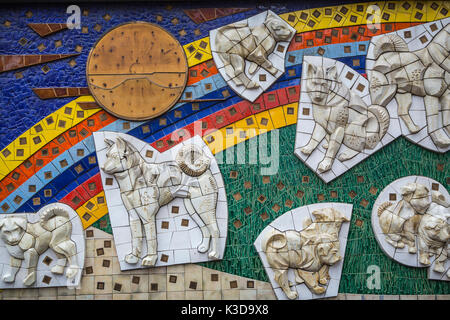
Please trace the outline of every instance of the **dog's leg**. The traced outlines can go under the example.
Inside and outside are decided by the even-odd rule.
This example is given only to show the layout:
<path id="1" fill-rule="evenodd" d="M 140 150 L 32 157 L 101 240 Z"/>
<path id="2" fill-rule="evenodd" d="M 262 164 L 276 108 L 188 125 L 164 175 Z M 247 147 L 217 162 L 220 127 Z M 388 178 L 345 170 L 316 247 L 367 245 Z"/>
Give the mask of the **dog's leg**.
<path id="1" fill-rule="evenodd" d="M 16 258 L 12 256 L 10 258 L 10 264 L 7 268 L 5 273 L 4 271 L 3 280 L 4 282 L 11 283 L 15 281 L 15 279 L 16 275 L 20 268 L 23 260 L 19 259 Z"/>
<path id="2" fill-rule="evenodd" d="M 318 170 L 320 172 L 324 172 L 330 170 L 332 166 L 335 157 L 340 147 L 343 140 L 344 134 L 344 128 L 342 127 L 337 127 L 335 131 L 331 134 L 330 138 L 330 142 L 327 151 L 323 160 L 319 163 Z"/>
<path id="3" fill-rule="evenodd" d="M 144 207 L 138 208 L 137 212 L 142 222 L 145 234 L 147 246 L 147 255 L 143 258 L 142 263 L 143 266 L 154 266 L 156 262 L 157 258 L 157 238 L 156 223 L 155 219 L 156 215 L 160 208 L 159 203 L 156 201 L 151 203 Z M 142 240 L 139 242 L 142 243 Z"/>
<path id="4" fill-rule="evenodd" d="M 256 88 L 260 86 L 256 83 L 250 80 L 245 73 L 245 62 L 244 58 L 240 56 L 235 54 L 231 54 L 230 57 L 230 61 L 232 66 L 233 66 L 236 77 L 240 81 L 236 82 L 233 77 L 233 80 L 237 86 L 239 82 L 243 83 L 246 88 L 249 89 Z"/>
<path id="5" fill-rule="evenodd" d="M 202 233 L 202 241 L 197 247 L 198 252 L 203 253 L 207 252 L 209 249 L 210 242 L 211 236 L 209 229 L 203 220 L 197 212 L 189 198 L 185 198 L 184 201 L 185 207 L 188 212 L 192 218 L 197 224 L 199 226 Z"/>
<path id="6" fill-rule="evenodd" d="M 425 96 L 424 100 L 425 104 L 426 112 L 427 116 L 428 132 L 431 137 L 433 141 L 438 147 L 445 148 L 450 146 L 450 138 L 448 138 L 443 129 L 439 127 L 439 111 L 440 107 L 439 98 L 431 96 Z"/>
<path id="7" fill-rule="evenodd" d="M 142 250 L 142 243 L 143 239 L 142 226 L 140 218 L 134 209 L 130 209 L 129 212 L 130 225 L 132 240 L 132 252 L 125 256 L 125 261 L 130 264 L 136 264 L 139 260 Z"/>
<path id="8" fill-rule="evenodd" d="M 447 255 L 446 244 L 444 244 L 443 247 L 437 250 L 438 251 L 436 255 L 437 255 L 434 266 L 433 270 L 439 273 L 442 273 L 446 271 L 445 268 L 445 264 L 447 260 L 448 256 Z"/>
<path id="9" fill-rule="evenodd" d="M 325 286 L 330 278 L 329 271 L 329 266 L 327 265 L 323 265 L 321 269 L 320 269 L 318 273 L 319 277 L 319 283 Z"/>
<path id="10" fill-rule="evenodd" d="M 307 145 L 302 148 L 301 152 L 307 155 L 311 154 L 316 148 L 326 135 L 327 134 L 324 128 L 320 125 L 316 123 L 311 137 Z"/>
<path id="11" fill-rule="evenodd" d="M 206 211 L 200 214 L 201 219 L 205 222 L 206 226 L 208 229 L 211 236 L 211 249 L 208 255 L 210 258 L 214 259 L 218 259 L 219 257 L 219 252 L 218 248 L 219 236 L 220 236 L 216 216 L 215 210 L 214 209 Z"/>
<path id="12" fill-rule="evenodd" d="M 80 268 L 76 260 L 76 256 L 77 252 L 76 245 L 71 239 L 67 237 L 64 241 L 57 243 L 50 242 L 49 246 L 57 253 L 58 258 L 57 264 L 51 269 L 52 273 L 59 274 L 63 274 L 66 263 L 67 260 L 69 264 L 68 270 L 67 268 L 66 272 L 66 278 L 70 279 L 74 278 L 78 272 Z"/>
<path id="13" fill-rule="evenodd" d="M 408 246 L 408 252 L 412 254 L 413 254 L 417 252 L 417 250 L 415 242 L 415 234 L 414 217 L 412 217 L 405 222 L 403 226 L 403 240 Z"/>
<path id="14" fill-rule="evenodd" d="M 289 286 L 288 273 L 288 269 L 273 269 L 274 271 L 274 279 L 279 285 L 290 300 L 295 299 L 298 297 L 298 293 L 296 291 L 292 291 Z"/>
<path id="15" fill-rule="evenodd" d="M 412 94 L 410 93 L 397 93 L 395 97 L 395 99 L 398 105 L 398 114 L 399 116 L 403 121 L 411 133 L 415 133 L 419 131 L 420 129 L 413 121 L 409 114 L 409 110 L 411 106 L 412 102 Z"/>
<path id="16" fill-rule="evenodd" d="M 36 280 L 36 269 L 38 261 L 39 256 L 37 252 L 34 248 L 30 249 L 26 250 L 24 254 L 24 267 L 28 269 L 26 270 L 28 271 L 27 275 L 23 281 L 24 286 L 31 286 Z"/>
<path id="17" fill-rule="evenodd" d="M 59 253 L 53 248 L 51 248 L 55 251 L 58 258 L 58 259 L 54 267 L 51 268 L 51 272 L 55 274 L 60 274 L 60 275 L 64 273 L 64 271 L 66 264 L 67 260 L 66 258 L 63 254 Z"/>
<path id="18" fill-rule="evenodd" d="M 299 269 L 296 269 L 296 271 L 300 277 L 304 280 L 306 285 L 313 293 L 318 294 L 323 294 L 326 290 L 326 288 L 324 287 L 319 286 L 319 274 Z"/>
<path id="19" fill-rule="evenodd" d="M 429 256 L 428 247 L 424 240 L 419 236 L 418 238 L 419 252 L 419 262 L 424 265 L 430 265 L 431 261 L 429 260 Z"/>
<path id="20" fill-rule="evenodd" d="M 449 136 L 450 134 L 450 91 L 448 88 L 441 97 L 440 99 L 440 103 L 442 108 L 442 120 L 443 126 Z"/>
<path id="21" fill-rule="evenodd" d="M 143 258 L 142 265 L 145 266 L 154 266 L 156 263 L 158 255 L 157 254 L 157 241 L 156 226 L 155 215 L 153 215 L 148 222 L 144 222 L 143 226 L 144 228 L 147 244 L 147 253 L 146 257 Z"/>

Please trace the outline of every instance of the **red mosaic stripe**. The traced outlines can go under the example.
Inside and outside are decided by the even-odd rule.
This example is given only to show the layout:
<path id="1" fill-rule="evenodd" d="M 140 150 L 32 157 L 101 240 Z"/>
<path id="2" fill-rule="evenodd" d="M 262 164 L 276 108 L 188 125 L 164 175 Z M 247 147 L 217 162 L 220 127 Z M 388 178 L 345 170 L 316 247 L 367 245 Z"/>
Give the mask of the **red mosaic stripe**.
<path id="1" fill-rule="evenodd" d="M 60 135 L 48 143 L 32 155 L 0 181 L 0 201 L 3 201 L 10 194 L 30 178 L 38 171 L 64 152 L 79 142 L 90 136 L 94 132 L 95 132 L 118 119 L 102 110 L 87 118 L 75 126 Z"/>
<path id="2" fill-rule="evenodd" d="M 199 122 L 206 124 L 206 126 L 201 126 L 201 135 L 204 136 L 206 132 L 210 133 L 212 129 L 219 129 L 252 115 L 280 106 L 292 103 L 299 102 L 300 86 L 297 85 L 279 89 L 262 94 L 255 102 L 243 101 L 225 108 L 173 132 L 173 134 L 167 135 L 161 139 L 150 144 L 160 152 L 164 152 L 181 142 L 188 139 L 194 135 L 195 125 L 199 126 Z"/>
<path id="3" fill-rule="evenodd" d="M 361 25 L 348 27 L 344 27 L 324 29 L 299 33 L 295 35 L 289 46 L 288 51 L 294 51 L 307 48 L 316 47 L 332 44 L 353 42 L 368 41 L 374 36 L 399 30 L 415 26 L 422 23 L 385 23 L 381 24 L 381 28 L 374 32 L 366 25 Z"/>
<path id="4" fill-rule="evenodd" d="M 84 182 L 73 190 L 63 198 L 59 202 L 67 204 L 75 210 L 82 206 L 82 205 L 88 201 L 103 190 L 103 187 L 100 173 L 98 173 L 92 177 Z"/>

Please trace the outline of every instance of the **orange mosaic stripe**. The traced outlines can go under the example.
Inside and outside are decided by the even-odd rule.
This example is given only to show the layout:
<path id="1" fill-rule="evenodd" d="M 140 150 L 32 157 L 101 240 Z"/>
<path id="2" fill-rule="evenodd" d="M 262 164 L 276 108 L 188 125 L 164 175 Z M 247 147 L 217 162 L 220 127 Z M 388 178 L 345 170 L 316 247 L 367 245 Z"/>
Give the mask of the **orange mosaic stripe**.
<path id="1" fill-rule="evenodd" d="M 34 175 L 38 171 L 64 152 L 79 142 L 90 136 L 94 132 L 115 121 L 117 118 L 103 111 L 99 111 L 49 142 L 36 152 L 0 181 L 0 199 L 4 199 L 22 184 Z"/>

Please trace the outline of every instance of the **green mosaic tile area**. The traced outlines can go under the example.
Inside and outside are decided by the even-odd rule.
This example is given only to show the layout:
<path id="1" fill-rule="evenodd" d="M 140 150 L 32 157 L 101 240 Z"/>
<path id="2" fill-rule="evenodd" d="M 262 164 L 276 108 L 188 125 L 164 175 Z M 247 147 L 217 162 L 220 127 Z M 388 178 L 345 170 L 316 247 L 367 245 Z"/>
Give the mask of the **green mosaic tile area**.
<path id="1" fill-rule="evenodd" d="M 227 247 L 222 261 L 204 263 L 200 265 L 233 274 L 265 281 L 269 281 L 253 245 L 254 241 L 260 232 L 274 219 L 293 208 L 319 202 L 341 202 L 350 203 L 354 205 L 339 293 L 377 294 L 450 294 L 450 282 L 427 280 L 427 268 L 414 268 L 403 266 L 387 257 L 378 245 L 371 228 L 371 209 L 378 195 L 389 183 L 399 178 L 410 175 L 423 175 L 437 180 L 449 190 L 450 171 L 447 165 L 449 160 L 449 154 L 438 154 L 417 146 L 403 138 L 399 138 L 327 185 L 293 154 L 294 146 L 295 124 L 279 130 L 279 148 L 280 152 L 279 169 L 276 175 L 263 177 L 260 173 L 260 164 L 227 164 L 227 152 L 215 155 L 219 160 L 223 155 L 223 164 L 219 165 L 223 176 L 227 193 L 229 216 Z M 368 289 L 366 284 L 368 276 L 366 268 L 371 265 L 378 265 L 381 271 L 381 288 L 377 290 Z M 105 216 L 93 225 L 111 234 L 109 218 Z M 246 160 L 250 154 L 249 146 L 257 147 L 257 144 L 245 141 Z M 272 143 L 272 133 L 268 132 L 266 138 Z"/>

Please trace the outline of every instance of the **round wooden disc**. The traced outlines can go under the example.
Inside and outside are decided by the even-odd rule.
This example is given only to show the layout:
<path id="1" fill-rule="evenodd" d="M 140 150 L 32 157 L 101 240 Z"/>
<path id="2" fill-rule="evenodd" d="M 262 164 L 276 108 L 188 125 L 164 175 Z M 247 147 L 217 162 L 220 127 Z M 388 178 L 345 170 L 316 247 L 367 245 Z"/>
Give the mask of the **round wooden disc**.
<path id="1" fill-rule="evenodd" d="M 116 26 L 101 37 L 92 49 L 88 57 L 86 71 L 88 86 L 97 103 L 105 109 L 120 118 L 131 120 L 143 120 L 156 117 L 167 111 L 177 102 L 185 88 L 188 76 L 188 66 L 186 57 L 183 49 L 179 42 L 168 32 L 160 26 L 151 23 L 141 22 L 135 22 Z"/>

